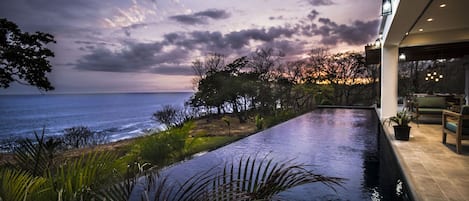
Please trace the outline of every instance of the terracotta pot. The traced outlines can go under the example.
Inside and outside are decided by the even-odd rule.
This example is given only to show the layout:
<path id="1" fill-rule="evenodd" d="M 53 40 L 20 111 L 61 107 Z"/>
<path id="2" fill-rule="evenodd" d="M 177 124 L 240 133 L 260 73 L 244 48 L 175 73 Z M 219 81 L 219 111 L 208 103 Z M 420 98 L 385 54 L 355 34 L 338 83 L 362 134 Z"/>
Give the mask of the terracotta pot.
<path id="1" fill-rule="evenodd" d="M 403 140 L 408 141 L 409 139 L 410 131 L 411 127 L 407 126 L 393 126 L 394 128 L 395 139 L 399 140 Z"/>

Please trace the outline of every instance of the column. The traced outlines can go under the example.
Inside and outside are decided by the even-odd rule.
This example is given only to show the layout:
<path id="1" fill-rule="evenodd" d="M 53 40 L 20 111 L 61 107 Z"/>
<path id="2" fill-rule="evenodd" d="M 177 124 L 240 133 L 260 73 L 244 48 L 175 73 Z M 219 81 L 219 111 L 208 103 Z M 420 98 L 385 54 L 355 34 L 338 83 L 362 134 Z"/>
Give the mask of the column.
<path id="1" fill-rule="evenodd" d="M 465 105 L 469 105 L 469 64 L 466 64 L 465 67 Z"/>
<path id="2" fill-rule="evenodd" d="M 395 115 L 397 111 L 398 101 L 397 93 L 398 85 L 398 58 L 399 50 L 398 46 L 386 45 L 382 47 L 381 58 L 381 110 L 380 117 L 382 120 Z"/>

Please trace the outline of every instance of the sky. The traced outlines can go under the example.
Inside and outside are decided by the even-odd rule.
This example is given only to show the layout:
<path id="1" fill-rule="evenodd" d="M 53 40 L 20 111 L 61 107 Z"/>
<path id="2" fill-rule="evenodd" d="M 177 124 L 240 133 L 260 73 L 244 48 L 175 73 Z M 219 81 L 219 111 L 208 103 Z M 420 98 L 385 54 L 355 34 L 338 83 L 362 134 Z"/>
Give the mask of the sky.
<path id="1" fill-rule="evenodd" d="M 53 69 L 48 76 L 56 90 L 52 93 L 148 92 L 193 91 L 193 77 L 191 62 L 212 53 L 221 53 L 228 59 L 248 55 L 260 48 L 272 48 L 284 52 L 286 60 L 303 59 L 312 48 L 328 48 L 332 52 L 355 51 L 364 51 L 364 45 L 376 40 L 380 18 L 380 1 L 376 0 L 234 0 L 75 0 L 71 1 L 59 0 L 1 0 L 0 5 L 0 18 L 5 18 L 16 23 L 23 31 L 31 32 L 40 31 L 52 34 L 57 42 L 47 46 L 55 52 L 55 57 L 50 59 Z M 33 87 L 16 84 L 8 89 L 0 89 L 0 94 L 40 93 Z"/>

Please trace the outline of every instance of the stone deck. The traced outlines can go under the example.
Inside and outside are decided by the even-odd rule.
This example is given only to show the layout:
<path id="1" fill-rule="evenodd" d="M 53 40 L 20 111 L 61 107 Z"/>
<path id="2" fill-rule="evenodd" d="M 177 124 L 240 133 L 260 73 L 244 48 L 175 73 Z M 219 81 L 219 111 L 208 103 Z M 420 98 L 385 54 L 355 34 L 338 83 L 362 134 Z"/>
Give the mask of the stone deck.
<path id="1" fill-rule="evenodd" d="M 410 191 L 413 191 L 416 201 L 469 201 L 469 141 L 463 141 L 462 153 L 458 155 L 455 151 L 455 139 L 452 135 L 448 135 L 446 144 L 441 144 L 442 134 L 442 130 L 441 125 L 435 124 L 412 124 L 411 137 L 409 141 L 399 141 L 394 139 L 392 127 L 385 127 L 384 130 L 396 154 L 403 171 L 404 176 L 409 184 Z"/>

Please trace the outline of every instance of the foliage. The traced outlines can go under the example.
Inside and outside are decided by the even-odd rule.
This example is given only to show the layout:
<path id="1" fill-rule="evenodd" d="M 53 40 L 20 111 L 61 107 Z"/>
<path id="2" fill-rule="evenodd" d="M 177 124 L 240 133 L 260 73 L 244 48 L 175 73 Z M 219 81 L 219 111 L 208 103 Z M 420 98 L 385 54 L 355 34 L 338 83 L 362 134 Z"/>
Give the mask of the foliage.
<path id="1" fill-rule="evenodd" d="M 105 186 L 111 182 L 117 182 L 113 178 L 114 171 L 113 161 L 117 158 L 113 155 L 108 153 L 95 153 L 86 156 L 82 156 L 80 159 L 64 163 L 57 167 L 51 167 L 44 171 L 44 175 L 34 175 L 26 171 L 19 169 L 4 169 L 0 170 L 0 200 L 23 200 L 27 201 L 56 200 L 66 200 L 70 201 L 77 200 L 92 200 Z"/>
<path id="2" fill-rule="evenodd" d="M 45 47 L 48 43 L 55 43 L 54 37 L 50 34 L 39 32 L 32 34 L 20 30 L 16 24 L 3 18 L 0 18 L 0 88 L 8 88 L 12 82 L 17 82 L 23 84 L 28 84 L 36 87 L 41 90 L 53 90 L 54 88 L 46 77 L 46 73 L 51 72 L 51 65 L 48 59 L 50 57 L 54 57 L 54 53 L 49 49 Z"/>
<path id="3" fill-rule="evenodd" d="M 262 117 L 258 114 L 255 116 L 255 123 L 256 127 L 258 130 L 262 130 L 264 127 L 264 118 Z"/>
<path id="4" fill-rule="evenodd" d="M 167 177 L 160 178 L 155 176 L 149 183 L 154 184 L 148 189 L 156 189 L 144 191 L 144 194 L 153 193 L 154 200 L 208 200 L 270 200 L 279 193 L 297 186 L 309 183 L 319 182 L 333 189 L 336 186 L 340 186 L 342 179 L 333 177 L 328 177 L 315 174 L 311 171 L 306 169 L 307 165 L 294 163 L 291 161 L 278 162 L 265 158 L 259 160 L 255 158 L 247 157 L 231 163 L 227 163 L 221 171 L 211 168 L 195 175 L 184 181 L 179 185 L 168 185 Z"/>
<path id="5" fill-rule="evenodd" d="M 33 175 L 28 172 L 17 169 L 0 169 L 0 200 L 5 201 L 20 201 L 33 200 L 40 196 L 41 191 L 47 190 L 46 183 L 46 179 L 41 177 L 37 177 Z"/>
<path id="6" fill-rule="evenodd" d="M 274 114 L 270 116 L 266 116 L 265 119 L 265 127 L 269 128 L 270 127 L 278 124 L 282 122 L 292 118 L 298 115 L 298 114 L 291 110 L 287 110 L 289 109 L 285 110 L 278 111 Z"/>
<path id="7" fill-rule="evenodd" d="M 187 153 L 189 155 L 195 154 L 204 151 L 208 151 L 213 150 L 220 147 L 237 140 L 243 137 L 239 136 L 211 136 L 209 137 L 198 137 L 193 139 L 192 144 L 190 148 Z"/>
<path id="8" fill-rule="evenodd" d="M 173 160 L 182 158 L 188 150 L 191 144 L 186 144 L 186 140 L 188 137 L 190 128 L 194 125 L 188 121 L 183 127 L 179 128 L 173 128 L 145 138 L 138 143 L 137 142 L 137 147 L 143 160 L 151 163 L 155 165 L 163 165 L 167 164 Z"/>
<path id="9" fill-rule="evenodd" d="M 179 107 L 174 106 L 170 105 L 164 105 L 161 110 L 156 111 L 152 116 L 152 119 L 163 124 L 168 128 L 176 127 L 180 127 L 183 126 L 184 122 L 185 122 L 193 117 L 185 110 Z"/>
<path id="10" fill-rule="evenodd" d="M 81 148 L 93 145 L 103 144 L 103 143 L 107 142 L 107 136 L 105 132 L 96 132 L 85 126 L 76 126 L 70 128 L 64 129 L 63 133 L 63 139 L 64 145 L 70 148 Z"/>
<path id="11" fill-rule="evenodd" d="M 54 165 L 54 159 L 56 150 L 61 143 L 52 138 L 46 141 L 44 137 L 45 130 L 44 128 L 40 136 L 35 132 L 36 141 L 26 139 L 20 142 L 18 146 L 14 149 L 15 157 L 15 166 L 33 175 L 42 175 L 43 173 Z"/>
<path id="12" fill-rule="evenodd" d="M 113 163 L 116 159 L 115 155 L 108 153 L 98 153 L 96 152 L 85 156 L 85 155 L 76 160 L 69 161 L 61 165 L 55 170 L 50 170 L 47 175 L 48 181 L 52 183 L 53 191 L 53 196 L 57 197 L 53 200 L 59 200 L 60 197 L 63 200 L 91 200 L 97 193 L 111 182 L 115 182 L 113 175 L 114 175 L 113 170 L 115 167 Z"/>
<path id="13" fill-rule="evenodd" d="M 227 124 L 228 130 L 229 130 L 228 135 L 231 135 L 231 123 L 229 119 L 230 118 L 224 117 L 222 117 L 222 121 L 225 122 L 226 126 Z"/>
<path id="14" fill-rule="evenodd" d="M 408 125 L 414 118 L 412 115 L 412 113 L 404 109 L 404 110 L 397 112 L 396 116 L 393 116 L 388 118 L 383 122 L 386 123 L 389 125 L 393 124 L 393 123 L 399 126 L 408 126 Z"/>

